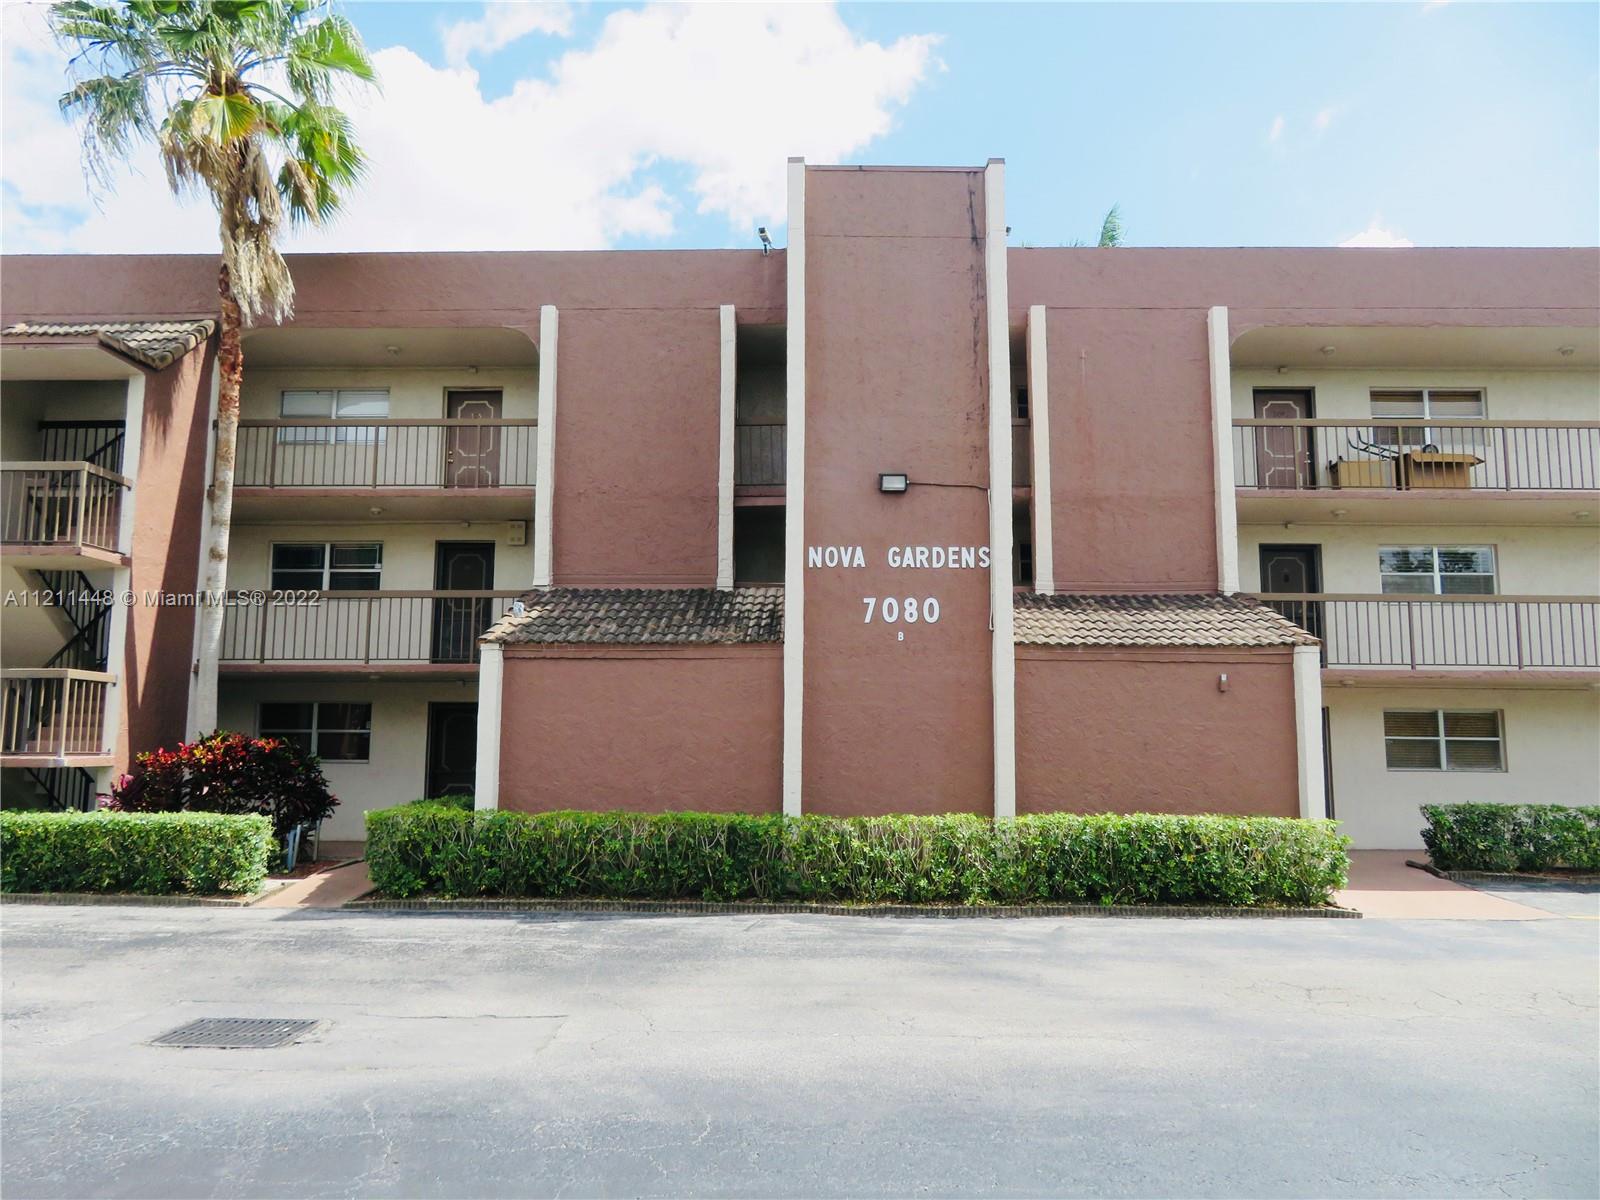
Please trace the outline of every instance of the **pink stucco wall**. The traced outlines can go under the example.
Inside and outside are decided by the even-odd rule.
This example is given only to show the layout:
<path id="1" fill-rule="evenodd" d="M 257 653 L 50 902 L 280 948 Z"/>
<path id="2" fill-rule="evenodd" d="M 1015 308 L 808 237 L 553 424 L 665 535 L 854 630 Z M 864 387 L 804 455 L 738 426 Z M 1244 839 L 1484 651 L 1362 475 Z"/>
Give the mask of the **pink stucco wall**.
<path id="1" fill-rule="evenodd" d="M 508 646 L 504 662 L 500 808 L 522 811 L 631 809 L 772 812 L 781 810 L 782 674 L 781 646 L 541 649 Z"/>
<path id="2" fill-rule="evenodd" d="M 809 811 L 833 813 L 991 811 L 992 757 L 987 571 L 891 569 L 884 560 L 889 546 L 987 544 L 987 376 L 984 325 L 982 172 L 809 170 L 806 177 L 806 475 L 805 540 L 808 545 L 861 545 L 866 565 L 806 569 L 803 806 Z M 863 596 L 937 598 L 943 611 L 937 625 L 866 623 Z M 905 471 L 911 479 L 970 487 L 914 487 L 904 495 L 883 495 L 876 488 L 880 471 Z"/>
<path id="3" fill-rule="evenodd" d="M 1289 647 L 1253 650 L 1193 649 L 1066 649 L 1024 646 L 1017 653 L 1017 790 L 1019 812 L 1215 812 L 1298 816 L 1297 755 L 1291 655 Z M 1227 691 L 1219 690 L 1219 675 L 1228 675 Z"/>

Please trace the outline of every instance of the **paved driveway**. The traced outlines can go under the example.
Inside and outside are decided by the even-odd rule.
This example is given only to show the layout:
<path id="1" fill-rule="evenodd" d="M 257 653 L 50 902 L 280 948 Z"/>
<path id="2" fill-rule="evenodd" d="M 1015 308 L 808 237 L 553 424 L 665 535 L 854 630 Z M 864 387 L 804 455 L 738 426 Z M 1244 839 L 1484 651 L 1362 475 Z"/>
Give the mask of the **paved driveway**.
<path id="1" fill-rule="evenodd" d="M 6 1197 L 721 1195 L 1594 1196 L 1597 1192 L 1597 925 L 1571 917 L 1511 922 L 1340 921 L 904 920 L 788 916 L 691 918 L 410 915 L 300 911 L 17 907 L 4 910 L 3 1187 Z M 154 1035 L 200 1015 L 303 1016 L 326 1021 L 311 1042 L 277 1051 L 169 1050 L 145 1044 Z"/>

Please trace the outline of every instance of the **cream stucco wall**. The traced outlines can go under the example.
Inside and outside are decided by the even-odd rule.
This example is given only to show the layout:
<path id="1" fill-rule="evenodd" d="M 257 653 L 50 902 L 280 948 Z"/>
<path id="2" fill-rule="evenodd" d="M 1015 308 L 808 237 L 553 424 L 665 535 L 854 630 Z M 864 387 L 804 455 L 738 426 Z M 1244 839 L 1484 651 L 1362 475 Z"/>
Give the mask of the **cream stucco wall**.
<path id="1" fill-rule="evenodd" d="M 498 388 L 503 391 L 503 417 L 532 418 L 537 417 L 537 371 L 531 368 L 517 369 L 484 368 L 472 375 L 464 368 L 304 368 L 252 368 L 247 371 L 241 393 L 241 416 L 246 419 L 275 419 L 281 415 L 280 394 L 287 389 L 387 388 L 390 393 L 390 419 L 445 417 L 446 390 Z"/>
<path id="2" fill-rule="evenodd" d="M 1496 552 L 1497 592 L 1507 595 L 1547 595 L 1600 596 L 1600 531 L 1591 526 L 1429 525 L 1360 525 L 1296 522 L 1290 525 L 1241 525 L 1239 529 L 1241 589 L 1247 592 L 1260 591 L 1259 547 L 1263 545 L 1316 545 L 1322 549 L 1322 591 L 1332 593 L 1380 594 L 1381 590 L 1378 555 L 1383 546 L 1430 545 L 1493 546 Z"/>
<path id="3" fill-rule="evenodd" d="M 1311 369 L 1292 367 L 1282 374 L 1272 371 L 1237 371 L 1232 374 L 1233 417 L 1252 418 L 1254 388 L 1314 388 L 1316 418 L 1366 418 L 1371 415 L 1370 394 L 1371 389 L 1440 388 L 1482 389 L 1486 396 L 1486 420 L 1600 420 L 1600 374 L 1587 370 L 1554 369 L 1531 371 L 1453 370 Z"/>
<path id="4" fill-rule="evenodd" d="M 371 755 L 367 763 L 324 762 L 323 769 L 340 804 L 321 832 L 325 840 L 364 840 L 364 812 L 420 798 L 426 787 L 428 724 L 428 702 L 476 702 L 477 682 L 330 681 L 326 680 L 245 681 L 224 679 L 220 682 L 219 723 L 224 728 L 258 733 L 258 706 L 263 702 L 368 702 L 373 705 Z"/>
<path id="5" fill-rule="evenodd" d="M 472 521 L 407 523 L 360 520 L 337 524 L 299 524 L 289 523 L 237 525 L 232 530 L 229 582 L 234 589 L 266 588 L 270 582 L 271 544 L 294 542 L 380 542 L 383 546 L 382 590 L 428 590 L 434 588 L 435 547 L 437 542 L 493 542 L 495 546 L 494 588 L 520 589 L 532 586 L 532 545 L 510 546 L 509 521 Z"/>
<path id="6" fill-rule="evenodd" d="M 1330 688 L 1323 692 L 1329 714 L 1334 814 L 1357 848 L 1411 849 L 1421 847 L 1419 805 L 1436 803 L 1550 803 L 1572 805 L 1600 803 L 1600 694 L 1592 690 L 1549 690 Z M 1503 715 L 1505 770 L 1494 772 L 1389 771 L 1385 763 L 1382 713 L 1387 709 L 1499 710 Z"/>
<path id="7" fill-rule="evenodd" d="M 119 380 L 53 380 L 47 381 L 7 380 L 0 384 L 0 457 L 8 461 L 29 461 L 38 458 L 40 450 L 38 425 L 39 421 L 120 421 L 126 419 L 128 384 Z"/>

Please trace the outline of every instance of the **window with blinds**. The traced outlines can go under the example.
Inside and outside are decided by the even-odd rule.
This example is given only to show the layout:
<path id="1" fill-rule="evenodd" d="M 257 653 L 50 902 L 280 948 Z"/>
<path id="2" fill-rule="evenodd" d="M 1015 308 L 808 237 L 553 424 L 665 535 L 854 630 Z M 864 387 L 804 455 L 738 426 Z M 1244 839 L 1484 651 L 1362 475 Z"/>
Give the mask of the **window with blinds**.
<path id="1" fill-rule="evenodd" d="M 286 390 L 281 393 L 280 414 L 282 418 L 325 419 L 350 423 L 344 426 L 290 426 L 279 428 L 279 441 L 287 443 L 371 443 L 385 440 L 385 427 L 359 424 L 362 420 L 386 419 L 389 415 L 389 390 L 359 389 Z"/>
<path id="2" fill-rule="evenodd" d="M 1370 392 L 1370 410 L 1373 417 L 1450 422 L 1480 421 L 1487 415 L 1483 390 L 1473 389 L 1420 389 L 1375 389 Z M 1442 438 L 1454 448 L 1464 440 L 1477 440 L 1477 432 L 1430 430 L 1424 427 L 1374 426 L 1372 440 L 1381 445 L 1418 448 L 1432 444 L 1440 444 Z"/>
<path id="3" fill-rule="evenodd" d="M 1379 549 L 1380 586 L 1383 594 L 1445 595 L 1454 594 L 1490 595 L 1496 592 L 1496 569 L 1494 548 L 1486 546 L 1388 546 Z"/>
<path id="4" fill-rule="evenodd" d="M 1387 710 L 1383 713 L 1387 769 L 1398 771 L 1499 771 L 1504 769 L 1504 751 L 1501 713 L 1496 711 L 1411 710 Z"/>

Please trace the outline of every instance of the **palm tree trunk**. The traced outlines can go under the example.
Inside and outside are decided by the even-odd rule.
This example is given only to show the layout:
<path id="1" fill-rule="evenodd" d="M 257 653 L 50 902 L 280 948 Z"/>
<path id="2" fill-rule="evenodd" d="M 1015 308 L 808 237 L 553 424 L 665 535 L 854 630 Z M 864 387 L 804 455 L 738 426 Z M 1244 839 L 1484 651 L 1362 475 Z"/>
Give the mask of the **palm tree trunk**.
<path id="1" fill-rule="evenodd" d="M 217 674 L 224 616 L 232 504 L 243 367 L 241 308 L 233 293 L 229 270 L 225 262 L 219 269 L 220 328 L 217 367 L 219 374 L 213 481 L 210 490 L 210 523 L 201 622 L 198 689 L 193 734 L 210 733 L 218 724 Z"/>

